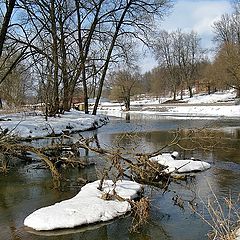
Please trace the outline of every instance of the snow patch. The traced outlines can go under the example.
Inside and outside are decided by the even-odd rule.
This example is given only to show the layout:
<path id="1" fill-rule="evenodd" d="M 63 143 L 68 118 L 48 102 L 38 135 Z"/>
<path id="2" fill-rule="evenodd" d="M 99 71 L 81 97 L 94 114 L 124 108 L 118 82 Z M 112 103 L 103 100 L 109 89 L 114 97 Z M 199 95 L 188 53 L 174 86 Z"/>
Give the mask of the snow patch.
<path id="1" fill-rule="evenodd" d="M 177 118 L 223 118 L 221 117 L 230 118 L 240 118 L 240 105 L 235 104 L 236 93 L 237 92 L 233 89 L 221 92 L 217 92 L 210 95 L 204 94 L 196 94 L 191 98 L 184 96 L 183 101 L 180 103 L 159 104 L 163 102 L 163 100 L 163 99 L 150 98 L 137 101 L 131 101 L 132 110 L 135 106 L 135 111 L 129 111 L 132 113 L 137 113 L 142 114 L 146 116 L 151 115 L 162 117 L 169 117 L 169 116 Z M 105 103 L 98 109 L 103 113 L 112 116 L 121 117 L 121 113 L 124 108 L 120 107 L 113 103 Z M 170 98 L 164 100 L 170 100 Z"/>
<path id="2" fill-rule="evenodd" d="M 24 221 L 25 226 L 38 230 L 50 230 L 64 228 L 72 228 L 77 226 L 112 220 L 117 217 L 122 215 L 131 210 L 131 205 L 127 200 L 123 201 L 113 200 L 103 200 L 101 197 L 103 193 L 113 193 L 113 189 L 121 197 L 125 199 L 133 199 L 137 197 L 143 188 L 140 184 L 128 180 L 117 181 L 115 189 L 114 184 L 111 180 L 105 180 L 103 186 L 102 192 L 98 189 L 100 181 L 98 180 L 84 186 L 76 196 L 70 199 L 37 210 L 28 216 Z"/>
<path id="3" fill-rule="evenodd" d="M 239 228 L 236 233 L 237 237 L 236 236 L 236 240 L 240 240 L 240 228 Z"/>
<path id="4" fill-rule="evenodd" d="M 202 161 L 190 159 L 182 160 L 175 160 L 176 153 L 176 152 L 171 153 L 173 154 L 168 153 L 164 153 L 150 158 L 150 160 L 158 162 L 159 164 L 164 166 L 167 167 L 164 171 L 164 172 L 169 173 L 187 173 L 192 172 L 203 171 L 208 169 L 212 166 L 209 163 Z"/>
<path id="5" fill-rule="evenodd" d="M 14 114 L 10 115 L 0 116 L 1 120 L 2 119 L 6 121 L 1 121 L 1 129 L 7 129 L 12 134 L 17 135 L 24 138 L 31 137 L 44 137 L 53 134 L 61 134 L 66 131 L 70 133 L 72 132 L 83 131 L 93 129 L 100 127 L 108 122 L 108 117 L 101 115 L 96 116 L 85 114 L 79 111 L 74 110 L 55 117 L 49 117 L 47 122 L 43 115 L 37 115 L 33 116 L 27 113 L 23 114 L 17 113 L 19 114 Z"/>

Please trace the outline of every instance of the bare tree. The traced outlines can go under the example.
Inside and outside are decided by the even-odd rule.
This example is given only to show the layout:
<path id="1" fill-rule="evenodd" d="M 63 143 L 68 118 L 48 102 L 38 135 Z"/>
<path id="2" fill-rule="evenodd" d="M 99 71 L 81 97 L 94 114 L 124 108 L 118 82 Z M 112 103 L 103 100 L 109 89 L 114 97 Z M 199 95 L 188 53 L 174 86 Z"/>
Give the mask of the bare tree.
<path id="1" fill-rule="evenodd" d="M 132 0 L 128 1 L 115 1 L 108 4 L 113 7 L 112 12 L 109 16 L 112 21 L 112 30 L 109 34 L 110 43 L 108 48 L 106 52 L 103 68 L 99 82 L 99 86 L 97 94 L 96 100 L 93 111 L 93 114 L 96 114 L 101 95 L 102 93 L 103 85 L 107 72 L 108 68 L 113 56 L 112 56 L 116 50 L 122 49 L 122 45 L 119 46 L 117 41 L 121 36 L 133 38 L 138 39 L 146 44 L 146 39 L 147 33 L 151 33 L 153 29 L 154 25 L 153 25 L 155 18 L 161 18 L 166 11 L 169 6 L 169 1 L 165 0 L 155 1 L 143 1 Z"/>
<path id="2" fill-rule="evenodd" d="M 11 74 L 8 74 L 7 78 L 5 80 L 1 85 L 0 94 L 0 96 L 4 99 L 8 106 L 20 106 L 26 102 L 26 98 L 28 89 L 28 83 L 25 78 L 29 79 L 28 78 L 28 72 L 23 64 L 18 64 L 11 72 Z"/>
<path id="3" fill-rule="evenodd" d="M 42 87 L 43 85 L 48 86 L 40 89 L 44 89 L 47 91 L 45 99 L 47 107 L 49 104 L 49 114 L 54 116 L 57 112 L 61 111 L 65 102 L 69 104 L 68 91 L 68 79 L 71 78 L 72 66 L 74 65 L 71 61 L 71 57 L 70 53 L 72 45 L 71 37 L 72 29 L 70 23 L 72 19 L 73 12 L 71 2 L 50 0 L 50 2 L 44 0 L 30 1 L 20 0 L 18 6 L 24 12 L 24 16 L 22 18 L 23 30 L 26 31 L 26 29 L 36 36 L 38 36 L 32 41 L 28 41 L 31 36 L 26 34 L 20 37 L 13 35 L 11 38 L 20 44 L 29 48 L 31 52 L 30 58 L 33 65 L 32 69 L 35 70 L 35 76 L 39 77 Z M 40 72 L 40 68 L 45 71 L 42 73 Z"/>
<path id="4" fill-rule="evenodd" d="M 173 33 L 174 49 L 175 49 L 174 53 L 176 54 L 177 67 L 178 65 L 181 81 L 181 82 L 185 82 L 186 86 L 189 91 L 189 94 L 190 98 L 193 97 L 192 87 L 195 85 L 195 81 L 198 74 L 198 69 L 200 64 L 203 60 L 203 51 L 200 46 L 200 39 L 196 33 L 192 31 L 191 33 L 184 33 L 180 30 L 177 30 L 177 31 Z"/>
<path id="5" fill-rule="evenodd" d="M 35 76 L 39 77 L 41 85 L 40 89 L 48 92 L 45 95 L 46 106 L 49 106 L 49 113 L 53 115 L 62 110 L 67 111 L 71 108 L 71 103 L 76 87 L 82 86 L 84 94 L 85 112 L 88 113 L 88 107 L 89 87 L 92 81 L 94 82 L 94 92 L 96 95 L 96 102 L 94 107 L 93 114 L 96 114 L 97 109 L 107 72 L 111 65 L 117 63 L 122 59 L 126 59 L 128 52 L 125 46 L 133 42 L 134 38 L 146 43 L 146 34 L 154 29 L 153 25 L 155 18 L 160 19 L 168 8 L 170 0 L 147 1 L 127 0 L 104 0 L 84 1 L 72 0 L 68 1 L 40 0 L 33 1 L 29 0 L 19 0 L 17 3 L 17 8 L 21 13 L 21 20 L 14 25 L 18 29 L 10 33 L 8 37 L 10 41 L 19 46 L 20 53 L 27 57 Z M 19 58 L 15 65 L 23 58 L 21 54 Z M 39 72 L 44 69 L 45 72 Z"/>
<path id="6" fill-rule="evenodd" d="M 219 47 L 217 57 L 216 56 L 217 62 L 223 62 L 222 66 L 228 76 L 225 80 L 226 84 L 236 89 L 237 91 L 237 97 L 240 97 L 240 11 L 239 2 L 236 1 L 234 7 L 234 12 L 231 14 L 224 14 L 219 21 L 215 22 L 213 27 L 215 34 L 215 40 L 218 44 Z"/>
<path id="7" fill-rule="evenodd" d="M 177 68 L 177 61 L 174 47 L 173 34 L 166 31 L 161 31 L 159 36 L 156 40 L 153 47 L 155 50 L 154 52 L 157 59 L 161 68 L 166 70 L 165 71 L 165 77 L 167 77 L 168 81 L 166 84 L 170 85 L 171 90 L 173 93 L 173 100 L 176 100 L 177 89 L 180 84 L 180 75 Z"/>
<path id="8" fill-rule="evenodd" d="M 167 71 L 168 76 L 169 74 L 169 84 L 171 87 L 174 94 L 174 100 L 176 100 L 176 92 L 179 88 L 183 90 L 184 85 L 188 88 L 190 97 L 194 96 L 193 95 L 192 88 L 194 85 L 198 70 L 199 65 L 203 58 L 203 54 L 202 50 L 200 46 L 200 40 L 196 33 L 193 32 L 189 33 L 184 33 L 180 30 L 169 33 L 166 31 L 161 31 L 153 46 L 155 50 L 155 55 L 161 67 L 164 67 Z"/>
<path id="9" fill-rule="evenodd" d="M 5 5 L 6 11 L 3 17 L 2 15 L 2 20 L 0 32 L 0 59 L 2 56 L 4 45 L 4 41 L 5 43 L 7 33 L 8 31 L 8 26 L 9 28 L 11 18 L 15 4 L 16 0 L 10 0 L 7 2 L 6 0 Z M 2 95 L 1 93 L 0 100 L 0 108 L 2 108 Z M 2 82 L 2 80 L 0 80 L 0 85 Z"/>
<path id="10" fill-rule="evenodd" d="M 119 71 L 112 74 L 111 75 L 111 91 L 110 98 L 117 100 L 120 102 L 124 102 L 126 112 L 130 110 L 130 104 L 131 96 L 136 93 L 137 87 L 137 83 L 139 83 L 139 74 L 133 72 L 129 69 L 125 69 Z"/>
<path id="11" fill-rule="evenodd" d="M 159 66 L 152 69 L 152 70 L 144 74 L 142 78 L 142 83 L 145 94 L 146 93 L 156 96 L 165 96 L 172 90 L 168 83 L 169 83 L 169 78 L 167 73 L 165 72 L 167 71 L 166 69 Z"/>

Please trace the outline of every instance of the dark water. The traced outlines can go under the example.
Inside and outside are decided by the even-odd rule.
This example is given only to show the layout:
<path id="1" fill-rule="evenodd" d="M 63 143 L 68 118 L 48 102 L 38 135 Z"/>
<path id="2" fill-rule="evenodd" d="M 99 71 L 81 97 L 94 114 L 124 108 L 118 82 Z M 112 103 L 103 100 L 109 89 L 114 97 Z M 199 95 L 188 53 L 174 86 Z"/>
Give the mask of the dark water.
<path id="1" fill-rule="evenodd" d="M 201 201 L 211 197 L 214 192 L 220 200 L 230 194 L 235 198 L 239 194 L 240 172 L 240 125 L 237 121 L 225 120 L 196 120 L 152 119 L 148 120 L 131 116 L 132 120 L 112 119 L 109 124 L 93 132 L 86 132 L 82 135 L 89 136 L 96 135 L 101 146 L 106 147 L 115 145 L 131 149 L 136 152 L 151 151 L 158 149 L 173 137 L 172 131 L 181 128 L 195 128 L 210 127 L 214 132 L 216 138 L 223 137 L 224 145 L 232 147 L 227 151 L 220 149 L 209 152 L 197 150 L 190 153 L 180 151 L 182 156 L 199 158 L 212 163 L 212 168 L 205 172 L 197 174 L 192 180 L 172 183 L 169 192 L 163 194 L 161 190 L 146 187 L 146 193 L 150 198 L 152 207 L 149 222 L 139 233 L 129 233 L 128 229 L 131 224 L 131 217 L 129 216 L 104 224 L 74 229 L 48 232 L 35 232 L 23 227 L 23 222 L 25 217 L 38 208 L 72 197 L 80 190 L 81 185 L 75 180 L 80 177 L 93 181 L 97 178 L 99 170 L 105 166 L 105 161 L 89 153 L 89 161 L 95 161 L 96 165 L 83 170 L 66 170 L 65 174 L 69 179 L 69 183 L 65 186 L 64 191 L 57 191 L 52 188 L 51 176 L 46 169 L 33 169 L 34 164 L 29 165 L 16 163 L 7 175 L 0 175 L 0 239 L 6 240 L 45 239 L 87 239 L 115 239 L 147 240 L 154 239 L 191 240 L 206 239 L 210 227 L 189 209 L 187 202 L 195 198 L 198 205 L 198 210 L 201 211 L 202 207 Z M 181 196 L 184 203 L 184 209 L 174 205 L 172 198 L 177 195 Z M 205 212 L 206 220 L 210 216 Z"/>

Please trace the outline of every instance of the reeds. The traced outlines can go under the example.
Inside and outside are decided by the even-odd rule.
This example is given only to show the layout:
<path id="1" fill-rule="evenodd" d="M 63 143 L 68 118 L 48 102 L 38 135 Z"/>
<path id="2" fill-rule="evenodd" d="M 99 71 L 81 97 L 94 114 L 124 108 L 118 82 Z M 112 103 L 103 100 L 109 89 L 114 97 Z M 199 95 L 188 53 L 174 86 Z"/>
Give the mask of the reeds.
<path id="1" fill-rule="evenodd" d="M 212 193 L 212 197 L 207 199 L 207 201 L 202 200 L 203 208 L 202 213 L 191 207 L 196 214 L 205 222 L 210 226 L 212 230 L 208 235 L 210 239 L 217 240 L 236 240 L 236 232 L 240 225 L 240 194 L 235 201 L 229 193 L 229 197 L 225 197 L 221 203 L 220 200 L 212 190 L 210 186 Z M 203 213 L 206 212 L 208 216 Z"/>
<path id="2" fill-rule="evenodd" d="M 1 163 L 0 168 L 0 172 L 4 174 L 7 174 L 9 170 L 8 161 L 4 160 L 2 160 Z"/>
<path id="3" fill-rule="evenodd" d="M 150 203 L 149 198 L 145 197 L 143 197 L 138 201 L 134 202 L 132 201 L 130 202 L 132 207 L 133 216 L 132 225 L 130 229 L 130 232 L 136 232 L 144 225 L 148 222 L 150 210 Z"/>

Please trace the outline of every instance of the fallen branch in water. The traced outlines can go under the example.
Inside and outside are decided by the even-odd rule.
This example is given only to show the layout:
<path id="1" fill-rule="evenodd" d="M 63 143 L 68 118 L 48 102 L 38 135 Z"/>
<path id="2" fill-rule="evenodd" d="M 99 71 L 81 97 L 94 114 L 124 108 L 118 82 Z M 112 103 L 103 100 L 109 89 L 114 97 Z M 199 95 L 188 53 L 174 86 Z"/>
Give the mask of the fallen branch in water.
<path id="1" fill-rule="evenodd" d="M 63 135 L 58 139 L 60 143 L 56 143 L 43 147 L 37 148 L 31 145 L 24 144 L 17 138 L 4 132 L 0 132 L 0 151 L 20 158 L 25 160 L 27 159 L 31 160 L 31 157 L 28 157 L 27 153 L 34 153 L 43 161 L 50 170 L 56 187 L 60 186 L 61 176 L 58 170 L 58 166 L 73 166 L 84 167 L 87 165 L 77 159 L 79 156 L 79 149 L 84 149 L 103 156 L 111 165 L 104 171 L 101 182 L 105 179 L 109 178 L 109 174 L 113 168 L 117 170 L 117 174 L 116 179 L 127 178 L 141 183 L 159 187 L 166 191 L 171 181 L 171 175 L 165 171 L 166 167 L 156 162 L 150 160 L 150 158 L 161 154 L 164 150 L 176 147 L 185 150 L 194 150 L 197 148 L 201 148 L 205 150 L 210 150 L 221 142 L 218 137 L 215 141 L 214 134 L 206 134 L 206 130 L 202 129 L 198 131 L 188 130 L 178 130 L 174 132 L 172 140 L 157 150 L 149 153 L 139 152 L 135 153 L 135 149 L 129 150 L 121 147 L 119 142 L 117 147 L 106 148 L 102 148 L 95 136 L 91 138 L 84 138 L 79 133 L 79 140 L 75 142 L 69 135 Z M 63 155 L 67 152 L 71 152 L 71 155 Z"/>

